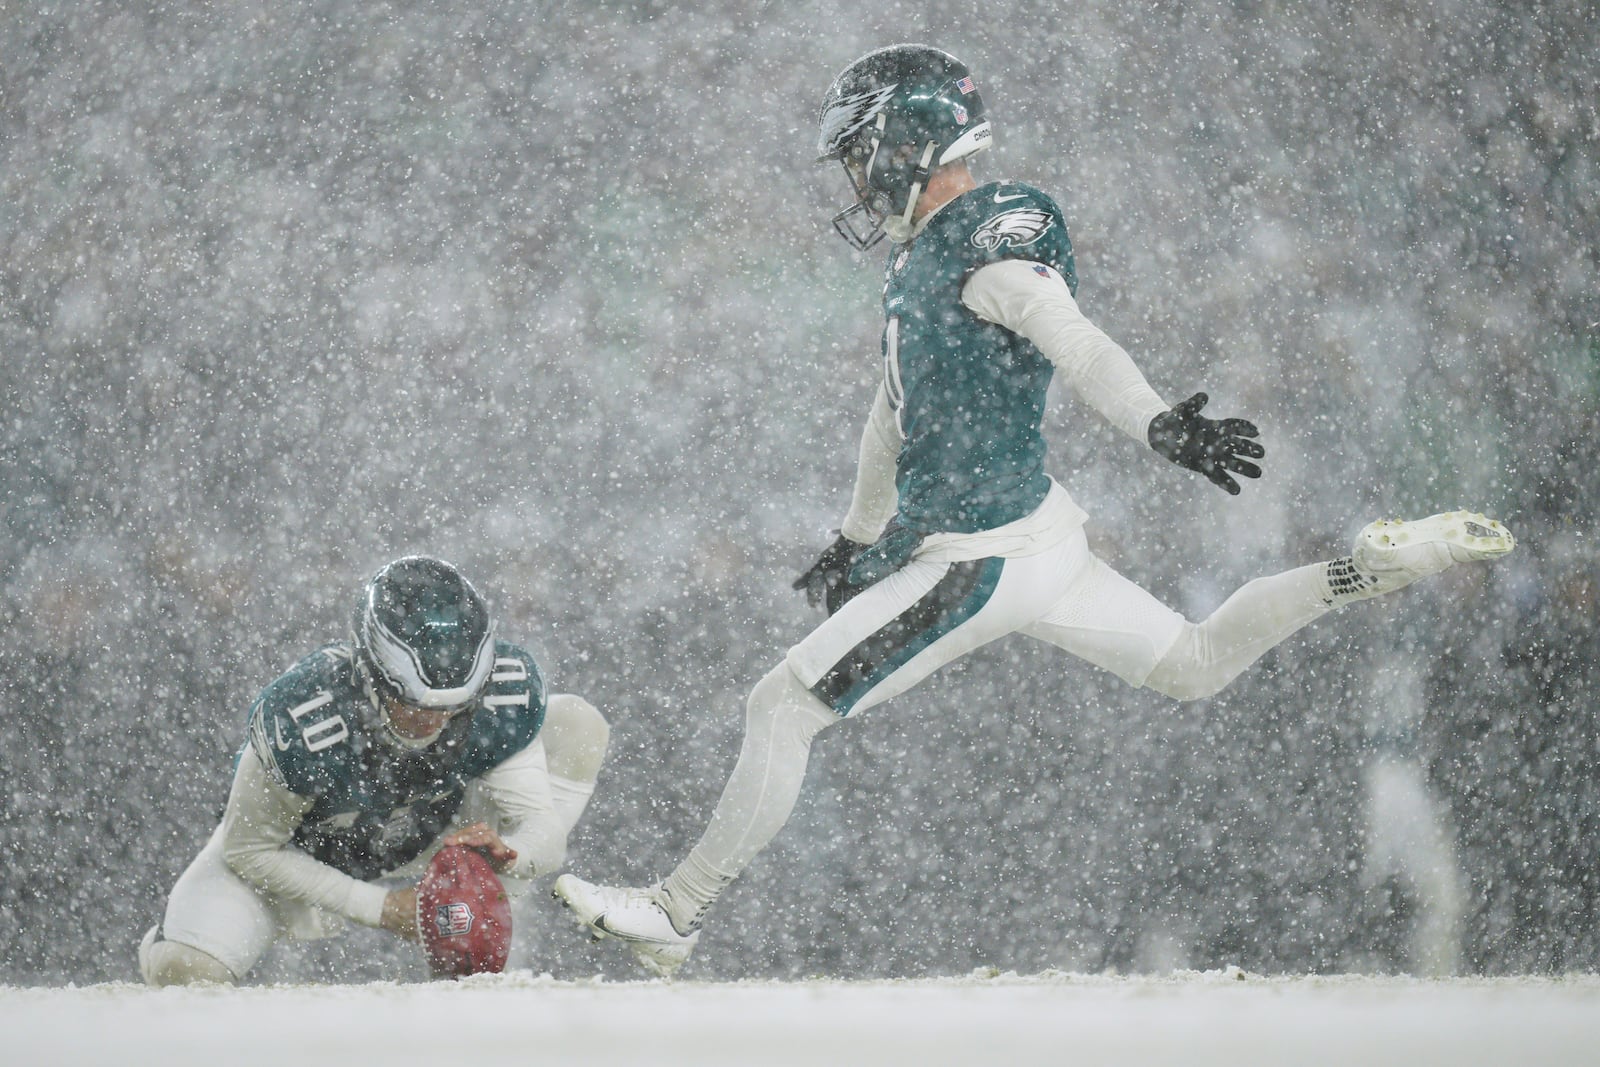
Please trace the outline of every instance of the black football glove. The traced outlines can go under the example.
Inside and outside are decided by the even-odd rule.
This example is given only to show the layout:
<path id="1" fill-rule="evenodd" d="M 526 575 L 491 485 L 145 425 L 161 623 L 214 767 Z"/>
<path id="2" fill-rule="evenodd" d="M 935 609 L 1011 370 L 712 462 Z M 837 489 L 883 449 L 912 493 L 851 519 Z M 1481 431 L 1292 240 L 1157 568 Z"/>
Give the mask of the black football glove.
<path id="1" fill-rule="evenodd" d="M 849 582 L 848 573 L 855 558 L 867 546 L 840 535 L 821 555 L 816 562 L 793 583 L 792 588 L 805 591 L 808 602 L 814 607 L 825 604 L 829 615 L 833 614 L 860 589 Z"/>
<path id="2" fill-rule="evenodd" d="M 1260 478 L 1262 468 L 1248 460 L 1264 458 L 1265 450 L 1254 438 L 1260 436 L 1257 427 L 1247 420 L 1236 418 L 1213 420 L 1198 413 L 1208 400 L 1207 394 L 1200 392 L 1158 416 L 1150 424 L 1147 437 L 1151 448 L 1176 464 L 1201 473 L 1230 494 L 1240 494 L 1240 486 L 1230 473 L 1249 478 Z"/>

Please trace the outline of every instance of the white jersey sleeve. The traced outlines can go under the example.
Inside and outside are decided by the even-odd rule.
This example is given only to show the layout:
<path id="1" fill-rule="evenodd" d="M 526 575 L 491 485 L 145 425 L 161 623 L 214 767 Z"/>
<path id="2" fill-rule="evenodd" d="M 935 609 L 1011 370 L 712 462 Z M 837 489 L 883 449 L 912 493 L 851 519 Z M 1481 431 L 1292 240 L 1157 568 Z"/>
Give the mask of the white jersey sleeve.
<path id="1" fill-rule="evenodd" d="M 973 273 L 962 290 L 962 303 L 977 315 L 1027 338 L 1054 364 L 1077 394 L 1121 431 L 1144 443 L 1151 419 L 1170 408 L 1149 385 L 1128 354 L 1083 315 L 1064 279 L 1052 267 L 1026 260 L 1007 260 L 986 265 Z"/>
<path id="2" fill-rule="evenodd" d="M 895 481 L 896 466 L 902 443 L 899 426 L 888 400 L 886 386 L 880 382 L 859 446 L 857 474 L 850 508 L 841 526 L 842 535 L 861 544 L 873 543 L 897 510 L 898 496 Z"/>
<path id="3" fill-rule="evenodd" d="M 369 926 L 379 926 L 386 890 L 380 886 L 363 882 L 319 861 L 289 842 L 313 802 L 292 792 L 270 776 L 253 747 L 247 746 L 241 754 L 221 826 L 223 853 L 228 866 L 243 879 L 265 893 L 311 904 Z"/>

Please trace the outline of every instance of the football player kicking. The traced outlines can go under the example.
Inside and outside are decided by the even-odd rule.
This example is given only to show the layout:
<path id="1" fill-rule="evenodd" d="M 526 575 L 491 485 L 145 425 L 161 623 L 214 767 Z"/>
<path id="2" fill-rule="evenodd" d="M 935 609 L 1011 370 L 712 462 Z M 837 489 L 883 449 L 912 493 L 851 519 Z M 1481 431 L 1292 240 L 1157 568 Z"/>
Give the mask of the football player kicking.
<path id="1" fill-rule="evenodd" d="M 526 650 L 495 638 L 487 604 L 452 564 L 414 555 L 386 565 L 369 582 L 354 616 L 351 640 L 314 651 L 265 688 L 249 711 L 249 739 L 239 754 L 223 820 L 172 889 L 161 924 L 147 932 L 137 953 L 142 977 L 151 985 L 241 981 L 278 937 L 315 938 L 337 932 L 342 917 L 414 940 L 418 937 L 415 879 L 438 848 L 455 843 L 481 850 L 513 895 L 563 863 L 568 835 L 589 801 L 608 741 L 608 724 L 594 707 L 574 695 L 547 695 L 541 671 Z M 377 883 L 386 876 L 403 880 L 395 889 Z"/>
<path id="2" fill-rule="evenodd" d="M 858 250 L 889 236 L 882 349 L 884 372 L 861 439 L 853 498 L 838 538 L 796 585 L 830 612 L 749 694 L 743 748 L 701 840 L 663 882 L 647 888 L 613 888 L 562 875 L 554 892 L 595 935 L 625 942 L 649 971 L 668 975 L 690 955 L 707 909 L 785 823 L 799 793 L 813 736 L 830 725 L 902 693 L 945 664 L 1013 631 L 1051 643 L 1128 681 L 1184 701 L 1214 695 L 1272 646 L 1336 607 L 1396 590 L 1462 561 L 1498 558 L 1512 550 L 1514 539 L 1500 523 L 1459 510 L 1410 522 L 1375 522 L 1358 533 L 1351 555 L 1249 582 L 1200 624 L 1188 621 L 1095 557 L 1085 542 L 1085 513 L 1045 471 L 1041 418 L 1052 374 L 1060 372 L 1079 397 L 1124 433 L 1236 495 L 1236 476 L 1258 478 L 1263 451 L 1251 422 L 1203 416 L 1203 392 L 1171 407 L 1152 390 L 1126 352 L 1084 317 L 1074 299 L 1077 281 L 1066 225 L 1057 204 L 1036 188 L 1009 180 L 977 184 L 966 158 L 988 146 L 992 130 L 973 74 L 959 60 L 935 48 L 905 45 L 874 51 L 848 66 L 831 85 L 821 110 L 821 161 L 841 161 L 856 199 L 833 223 Z"/>

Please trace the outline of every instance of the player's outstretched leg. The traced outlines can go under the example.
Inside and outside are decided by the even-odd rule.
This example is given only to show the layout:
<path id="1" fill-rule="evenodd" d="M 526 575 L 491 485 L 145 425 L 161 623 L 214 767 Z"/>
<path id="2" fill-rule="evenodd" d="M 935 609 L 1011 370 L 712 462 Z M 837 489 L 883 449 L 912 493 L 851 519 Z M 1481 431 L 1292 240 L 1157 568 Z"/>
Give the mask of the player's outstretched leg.
<path id="1" fill-rule="evenodd" d="M 1356 538 L 1346 574 L 1338 576 L 1330 564 L 1330 582 L 1343 600 L 1365 599 L 1399 590 L 1422 578 L 1441 572 L 1457 563 L 1500 558 L 1513 550 L 1516 540 L 1504 525 L 1479 513 L 1452 511 L 1417 520 L 1381 520 L 1367 525 Z"/>
<path id="2" fill-rule="evenodd" d="M 646 971 L 661 977 L 670 977 L 689 957 L 699 937 L 698 929 L 683 934 L 674 926 L 662 902 L 659 888 L 623 888 L 595 885 L 567 873 L 557 878 L 551 894 L 570 911 L 575 921 L 588 928 L 596 940 L 609 937 L 626 944 Z"/>

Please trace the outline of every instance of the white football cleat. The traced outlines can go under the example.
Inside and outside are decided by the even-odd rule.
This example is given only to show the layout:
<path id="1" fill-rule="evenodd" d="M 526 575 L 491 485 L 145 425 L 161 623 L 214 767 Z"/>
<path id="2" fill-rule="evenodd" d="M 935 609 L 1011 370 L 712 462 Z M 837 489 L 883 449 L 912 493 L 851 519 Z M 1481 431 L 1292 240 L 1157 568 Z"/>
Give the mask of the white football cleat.
<path id="1" fill-rule="evenodd" d="M 1355 540 L 1351 558 L 1359 587 L 1350 591 L 1353 598 L 1366 598 L 1398 590 L 1424 577 L 1442 572 L 1457 563 L 1496 559 L 1514 550 L 1516 540 L 1503 524 L 1476 512 L 1452 511 L 1417 520 L 1380 520 L 1365 527 Z"/>
<path id="2" fill-rule="evenodd" d="M 554 884 L 551 894 L 571 911 L 575 921 L 589 930 L 596 940 L 612 937 L 626 944 L 644 969 L 659 977 L 668 978 L 688 959 L 698 940 L 699 930 L 682 935 L 674 926 L 660 899 L 659 888 L 620 888 L 591 884 L 571 875 L 561 875 Z"/>

